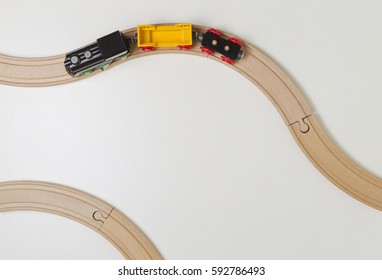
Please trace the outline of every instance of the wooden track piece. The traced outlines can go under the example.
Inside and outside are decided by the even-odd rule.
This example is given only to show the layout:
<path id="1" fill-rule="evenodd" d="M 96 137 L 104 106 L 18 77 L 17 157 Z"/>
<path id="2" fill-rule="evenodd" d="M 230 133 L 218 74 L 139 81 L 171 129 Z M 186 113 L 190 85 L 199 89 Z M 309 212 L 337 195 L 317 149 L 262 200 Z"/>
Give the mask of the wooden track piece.
<path id="1" fill-rule="evenodd" d="M 230 67 L 249 79 L 253 83 L 258 86 L 271 101 L 279 112 L 298 144 L 312 162 L 326 177 L 343 190 L 357 199 L 375 208 L 382 210 L 382 180 L 372 175 L 347 158 L 334 144 L 322 128 L 304 96 L 283 70 L 270 59 L 254 47 L 244 42 L 243 49 L 245 53 L 244 57 L 232 65 L 222 62 L 226 66 Z M 0 83 L 18 86 L 45 86 L 65 83 L 92 76 L 102 70 L 98 70 L 89 75 L 78 78 L 73 78 L 65 72 L 63 63 L 65 55 L 39 59 L 23 59 L 4 56 L 0 56 Z M 132 54 L 126 61 L 148 55 L 167 53 L 179 53 L 203 56 L 221 62 L 220 58 L 212 54 L 208 56 L 200 51 L 200 45 L 197 41 L 190 50 L 186 52 L 176 49 L 161 49 L 151 52 L 143 52 L 137 48 L 132 47 Z M 134 27 L 121 32 L 126 36 L 131 36 L 136 32 Z M 205 32 L 208 28 L 193 25 L 193 30 L 197 32 Z M 224 37 L 234 37 L 229 34 L 222 33 Z M 123 61 L 112 64 L 111 68 L 117 65 Z"/>
<path id="2" fill-rule="evenodd" d="M 377 209 L 382 210 L 382 180 L 376 177 L 360 167 L 343 154 L 328 136 L 319 123 L 316 116 L 312 115 L 303 120 L 309 127 L 308 133 L 302 133 L 297 123 L 290 126 L 290 130 L 300 147 L 312 162 L 327 178 L 344 191 L 361 201 Z"/>
<path id="3" fill-rule="evenodd" d="M 0 183 L 0 212 L 6 211 L 25 210 L 29 210 L 47 212 L 63 216 L 81 223 L 98 232 L 113 244 L 126 259 L 142 259 L 146 260 L 161 259 L 161 256 L 154 246 L 140 229 L 128 218 L 115 208 L 103 201 L 87 193 L 68 187 L 52 183 L 32 181 L 16 181 Z"/>
<path id="4" fill-rule="evenodd" d="M 311 109 L 297 88 L 280 68 L 258 50 L 247 44 L 243 44 L 246 54 L 241 60 L 232 65 L 224 64 L 234 69 L 246 77 L 261 89 L 268 97 L 279 111 L 286 123 L 290 124 L 298 121 L 312 113 Z M 102 70 L 95 71 L 91 74 L 77 78 L 74 78 L 67 73 L 63 63 L 66 55 L 37 59 L 15 58 L 0 55 L 0 83 L 18 86 L 47 86 L 71 82 L 91 76 L 102 71 Z M 161 49 L 151 52 L 146 52 L 142 51 L 138 48 L 132 48 L 130 57 L 126 61 L 148 55 L 168 53 L 179 53 L 206 56 L 200 50 L 200 44 L 196 41 L 193 48 L 185 52 L 175 48 Z M 136 28 L 121 31 L 126 36 L 133 36 L 136 31 Z M 207 28 L 193 25 L 193 30 L 197 32 L 205 32 Z M 221 63 L 220 56 L 210 55 L 209 57 Z M 123 62 L 112 63 L 111 68 Z M 222 34 L 227 37 L 234 37 L 226 33 Z"/>

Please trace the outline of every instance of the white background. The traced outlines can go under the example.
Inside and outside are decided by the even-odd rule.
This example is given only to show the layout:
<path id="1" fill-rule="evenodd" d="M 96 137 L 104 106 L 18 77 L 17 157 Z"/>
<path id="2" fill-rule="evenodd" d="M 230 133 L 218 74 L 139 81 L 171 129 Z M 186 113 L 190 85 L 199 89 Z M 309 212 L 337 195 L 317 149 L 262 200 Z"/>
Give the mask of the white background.
<path id="1" fill-rule="evenodd" d="M 167 259 L 378 259 L 382 256 L 382 213 L 359 202 L 341 191 L 318 172 L 300 150 L 276 110 L 264 95 L 246 79 L 223 65 L 204 58 L 180 55 L 158 55 L 130 61 L 94 77 L 66 85 L 42 88 L 19 88 L 0 85 L 0 181 L 17 180 L 39 180 L 55 182 L 78 188 L 101 198 L 118 208 L 137 223 Z M 382 75 L 381 1 L 308 1 L 304 0 L 276 1 L 77 1 L 0 1 L 0 53 L 8 55 L 30 57 L 48 56 L 68 52 L 115 30 L 129 28 L 141 23 L 186 22 L 212 27 L 229 32 L 261 49 L 284 68 L 303 92 L 335 141 L 351 158 L 376 175 L 382 177 L 382 113 L 381 109 Z M 122 256 L 109 243 L 96 233 L 70 220 L 45 213 L 16 212 L 0 214 L 0 259 L 116 259 Z"/>

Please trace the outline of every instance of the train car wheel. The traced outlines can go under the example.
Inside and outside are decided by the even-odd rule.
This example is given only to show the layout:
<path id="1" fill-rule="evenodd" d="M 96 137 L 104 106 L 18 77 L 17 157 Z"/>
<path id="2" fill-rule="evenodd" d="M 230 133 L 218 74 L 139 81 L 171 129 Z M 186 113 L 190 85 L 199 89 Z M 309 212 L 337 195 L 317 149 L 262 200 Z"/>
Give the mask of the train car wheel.
<path id="1" fill-rule="evenodd" d="M 201 46 L 200 48 L 202 52 L 207 54 L 210 55 L 214 53 L 215 52 L 205 47 Z"/>
<path id="2" fill-rule="evenodd" d="M 149 46 L 147 47 L 141 47 L 141 50 L 144 51 L 152 51 L 156 48 L 154 47 Z"/>
<path id="3" fill-rule="evenodd" d="M 181 50 L 190 50 L 192 46 L 188 45 L 182 45 L 177 47 Z"/>
<path id="4" fill-rule="evenodd" d="M 236 38 L 229 38 L 228 40 L 240 46 L 242 46 L 242 42 Z"/>
<path id="5" fill-rule="evenodd" d="M 221 34 L 218 30 L 211 28 L 206 31 L 213 33 L 218 36 L 219 36 L 220 38 Z"/>
<path id="6" fill-rule="evenodd" d="M 221 60 L 231 65 L 235 62 L 231 59 L 224 56 L 221 56 Z"/>

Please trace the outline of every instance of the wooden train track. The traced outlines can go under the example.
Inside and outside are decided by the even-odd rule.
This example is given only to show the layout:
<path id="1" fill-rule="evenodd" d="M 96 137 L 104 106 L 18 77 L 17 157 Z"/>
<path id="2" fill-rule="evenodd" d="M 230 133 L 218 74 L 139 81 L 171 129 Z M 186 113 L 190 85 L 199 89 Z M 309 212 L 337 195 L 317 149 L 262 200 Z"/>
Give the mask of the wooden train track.
<path id="1" fill-rule="evenodd" d="M 119 211 L 107 203 L 87 193 L 68 187 L 51 183 L 32 181 L 16 181 L 0 183 L 0 212 L 6 211 L 25 210 L 29 210 L 47 212 L 63 216 L 81 223 L 98 232 L 113 244 L 126 259 L 143 259 L 148 260 L 157 259 L 161 259 L 161 256 L 154 246 L 140 229 L 128 218 Z"/>
<path id="2" fill-rule="evenodd" d="M 359 200 L 377 209 L 382 210 L 382 180 L 362 168 L 343 154 L 330 138 L 320 124 L 304 96 L 283 70 L 270 59 L 253 46 L 244 42 L 243 47 L 246 56 L 232 65 L 223 64 L 234 69 L 247 78 L 263 91 L 279 112 L 297 143 L 318 170 L 336 185 L 350 195 Z M 91 74 L 76 79 L 66 73 L 64 66 L 65 55 L 52 57 L 39 59 L 23 59 L 4 56 L 0 56 L 0 83 L 17 86 L 48 86 L 75 81 L 102 72 L 98 70 Z M 159 49 L 153 52 L 143 52 L 135 47 L 131 51 L 131 55 L 126 61 L 148 55 L 167 53 L 181 53 L 202 56 L 207 56 L 199 50 L 200 45 L 196 42 L 190 51 L 182 51 L 175 49 Z M 122 31 L 125 36 L 132 36 L 135 32 L 135 28 Z M 207 28 L 199 26 L 192 26 L 196 32 L 205 32 Z M 218 57 L 211 54 L 208 58 L 220 61 Z M 223 33 L 224 36 L 230 37 L 229 34 Z M 113 66 L 123 62 L 116 62 Z"/>

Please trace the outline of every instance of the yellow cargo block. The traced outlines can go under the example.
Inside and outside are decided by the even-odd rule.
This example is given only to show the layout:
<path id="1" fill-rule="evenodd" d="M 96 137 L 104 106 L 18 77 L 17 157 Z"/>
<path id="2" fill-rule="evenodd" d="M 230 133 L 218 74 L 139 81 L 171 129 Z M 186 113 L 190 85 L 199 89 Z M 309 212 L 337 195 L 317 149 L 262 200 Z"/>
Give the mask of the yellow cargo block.
<path id="1" fill-rule="evenodd" d="M 150 48 L 164 47 L 192 46 L 192 24 L 178 24 L 174 25 L 138 25 L 137 30 L 138 43 L 138 47 L 152 47 Z"/>

